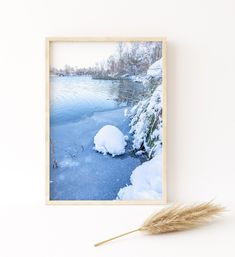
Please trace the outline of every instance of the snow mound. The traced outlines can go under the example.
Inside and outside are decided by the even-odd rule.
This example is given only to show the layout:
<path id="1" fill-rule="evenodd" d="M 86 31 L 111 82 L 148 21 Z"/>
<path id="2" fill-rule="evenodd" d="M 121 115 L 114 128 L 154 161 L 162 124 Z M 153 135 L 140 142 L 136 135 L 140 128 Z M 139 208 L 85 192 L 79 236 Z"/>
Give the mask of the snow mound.
<path id="1" fill-rule="evenodd" d="M 147 75 L 151 77 L 162 77 L 162 58 L 152 64 L 149 68 L 147 72 Z"/>
<path id="2" fill-rule="evenodd" d="M 152 200 L 161 199 L 162 195 L 162 160 L 161 154 L 156 156 L 152 159 L 145 162 L 133 170 L 130 180 L 131 180 L 131 185 L 125 187 L 120 189 L 118 193 L 117 199 L 124 200 Z"/>
<path id="3" fill-rule="evenodd" d="M 129 139 L 116 127 L 111 125 L 107 125 L 103 127 L 102 127 L 95 136 L 94 138 L 94 142 L 95 146 L 94 149 L 99 152 L 103 153 L 104 155 L 108 153 L 112 155 L 113 157 L 116 155 L 120 155 L 125 153 L 126 140 Z"/>

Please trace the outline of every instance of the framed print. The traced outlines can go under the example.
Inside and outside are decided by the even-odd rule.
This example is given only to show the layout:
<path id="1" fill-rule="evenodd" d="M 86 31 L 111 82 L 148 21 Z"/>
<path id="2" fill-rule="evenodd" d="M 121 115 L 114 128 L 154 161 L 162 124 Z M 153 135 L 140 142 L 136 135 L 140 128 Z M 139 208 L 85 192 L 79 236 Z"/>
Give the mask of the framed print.
<path id="1" fill-rule="evenodd" d="M 50 204 L 165 204 L 167 199 L 166 192 L 166 40 L 162 38 L 46 38 L 46 177 L 46 201 Z"/>

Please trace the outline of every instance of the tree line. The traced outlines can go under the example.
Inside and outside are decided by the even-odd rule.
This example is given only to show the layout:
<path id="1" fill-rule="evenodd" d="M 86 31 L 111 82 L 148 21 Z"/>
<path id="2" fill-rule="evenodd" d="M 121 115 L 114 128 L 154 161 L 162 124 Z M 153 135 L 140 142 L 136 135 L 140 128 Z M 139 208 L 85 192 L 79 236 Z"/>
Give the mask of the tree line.
<path id="1" fill-rule="evenodd" d="M 145 74 L 151 64 L 158 60 L 162 57 L 162 42 L 119 42 L 117 46 L 117 50 L 115 54 L 110 56 L 107 60 L 95 64 L 94 67 L 84 68 L 73 67 L 66 64 L 63 69 L 57 69 L 52 67 L 50 71 L 52 75 L 65 76 L 69 76 L 90 75 L 96 78 L 124 78 L 129 76 Z"/>

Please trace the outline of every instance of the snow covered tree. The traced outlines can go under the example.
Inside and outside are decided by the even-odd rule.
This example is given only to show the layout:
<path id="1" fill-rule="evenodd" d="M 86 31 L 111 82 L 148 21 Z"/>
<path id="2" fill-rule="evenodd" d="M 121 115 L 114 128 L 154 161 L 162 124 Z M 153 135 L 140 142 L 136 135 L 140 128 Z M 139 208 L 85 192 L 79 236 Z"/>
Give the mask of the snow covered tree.
<path id="1" fill-rule="evenodd" d="M 160 84 L 162 81 L 162 64 L 161 59 L 149 67 L 148 73 L 148 78 L 146 84 L 144 85 L 148 87 L 148 95 L 145 99 L 141 101 L 131 109 L 129 116 L 131 117 L 131 121 L 130 125 L 131 129 L 130 131 L 133 135 L 133 149 L 137 151 L 137 154 L 146 154 L 148 159 L 152 159 L 158 152 L 162 146 L 162 85 Z"/>

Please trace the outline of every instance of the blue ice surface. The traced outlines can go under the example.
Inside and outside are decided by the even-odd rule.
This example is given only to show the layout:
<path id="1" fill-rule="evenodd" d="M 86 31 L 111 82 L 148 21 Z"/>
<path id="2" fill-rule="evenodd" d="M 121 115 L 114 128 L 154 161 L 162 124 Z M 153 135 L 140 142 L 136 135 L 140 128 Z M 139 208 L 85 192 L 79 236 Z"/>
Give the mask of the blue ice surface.
<path id="1" fill-rule="evenodd" d="M 64 125 L 52 126 L 51 131 L 51 136 L 55 145 L 55 157 L 58 161 L 58 168 L 54 170 L 51 165 L 51 174 L 50 178 L 51 182 L 51 199 L 56 200 L 110 200 L 115 199 L 120 188 L 130 184 L 130 176 L 133 170 L 141 163 L 140 159 L 129 153 L 119 156 L 104 155 L 95 151 L 94 148 L 93 139 L 98 130 L 105 125 L 110 124 L 116 126 L 126 135 L 129 129 L 128 125 L 129 121 L 123 114 L 123 109 L 117 110 L 97 113 L 78 122 Z M 131 150 L 130 141 L 126 151 Z"/>
<path id="2" fill-rule="evenodd" d="M 95 80 L 88 76 L 70 76 L 60 77 L 56 76 L 51 78 L 50 103 L 50 117 L 52 125 L 62 123 L 78 121 L 82 118 L 92 114 L 96 111 L 103 111 L 116 109 L 127 105 L 129 106 L 134 104 L 136 97 L 144 92 L 144 88 L 141 84 L 125 80 L 121 81 L 117 80 Z"/>
<path id="3" fill-rule="evenodd" d="M 118 192 L 123 187 L 130 184 L 130 177 L 132 172 L 137 166 L 141 164 L 141 159 L 133 154 L 131 150 L 131 136 L 129 133 L 129 118 L 124 116 L 124 108 L 130 108 L 131 104 L 126 101 L 122 101 L 123 96 L 118 81 L 94 81 L 90 78 L 68 77 L 62 78 L 55 78 L 52 84 L 51 115 L 50 137 L 54 147 L 54 157 L 58 164 L 58 168 L 53 168 L 51 154 L 50 177 L 50 200 L 115 200 Z M 104 155 L 95 151 L 93 140 L 99 129 L 108 124 L 118 127 L 124 134 L 128 135 L 129 138 L 125 154 L 118 156 Z M 136 85 L 123 85 L 127 88 L 131 88 Z"/>

